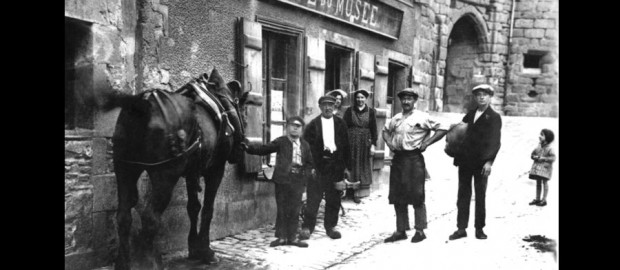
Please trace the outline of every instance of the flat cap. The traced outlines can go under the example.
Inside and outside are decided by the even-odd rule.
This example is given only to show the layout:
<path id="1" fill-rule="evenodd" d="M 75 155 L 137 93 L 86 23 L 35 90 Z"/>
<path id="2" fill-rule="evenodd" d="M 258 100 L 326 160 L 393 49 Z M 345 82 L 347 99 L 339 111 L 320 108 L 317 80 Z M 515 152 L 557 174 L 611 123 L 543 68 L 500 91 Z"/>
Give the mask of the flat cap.
<path id="1" fill-rule="evenodd" d="M 363 94 L 366 98 L 368 98 L 370 94 L 370 92 L 364 89 L 359 89 L 357 90 L 353 93 L 353 97 L 357 96 L 358 92 L 359 93 Z"/>
<path id="2" fill-rule="evenodd" d="M 325 95 L 334 96 L 340 95 L 344 98 L 348 97 L 347 96 L 347 93 L 344 91 L 340 89 L 335 89 L 326 93 Z"/>
<path id="3" fill-rule="evenodd" d="M 494 93 L 494 88 L 487 84 L 481 84 L 472 88 L 472 93 L 477 92 L 475 91 L 481 90 L 485 91 L 490 94 L 493 95 Z"/>
<path id="4" fill-rule="evenodd" d="M 420 94 L 418 89 L 410 88 L 406 88 L 398 92 L 397 96 L 400 98 L 401 98 L 405 95 L 408 95 L 413 96 L 416 98 L 417 98 L 421 95 Z"/>
<path id="5" fill-rule="evenodd" d="M 336 102 L 336 98 L 330 95 L 327 95 L 320 97 L 318 101 L 319 104 L 326 103 L 331 103 L 335 104 Z"/>

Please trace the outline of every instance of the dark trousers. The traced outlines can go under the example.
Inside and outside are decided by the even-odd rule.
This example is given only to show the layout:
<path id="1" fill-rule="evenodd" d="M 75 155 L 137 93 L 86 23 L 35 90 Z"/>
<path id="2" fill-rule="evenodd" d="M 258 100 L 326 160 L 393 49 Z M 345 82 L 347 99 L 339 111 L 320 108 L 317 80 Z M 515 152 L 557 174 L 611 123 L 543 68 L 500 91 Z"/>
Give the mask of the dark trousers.
<path id="1" fill-rule="evenodd" d="M 283 184 L 275 183 L 275 190 L 277 210 L 276 227 L 275 237 L 292 240 L 296 239 L 298 227 L 299 227 L 299 213 L 301 206 L 302 195 L 304 187 L 303 182 L 295 182 Z"/>
<path id="2" fill-rule="evenodd" d="M 321 171 L 317 171 L 317 179 L 311 180 L 308 181 L 307 190 L 307 203 L 304 215 L 304 222 L 302 225 L 303 228 L 308 228 L 312 232 L 314 231 L 318 209 L 324 194 L 325 196 L 325 208 L 324 227 L 326 230 L 334 227 L 337 225 L 339 216 L 338 217 L 341 201 L 340 194 L 334 187 L 334 183 L 343 179 L 336 179 L 338 174 L 333 170 L 333 166 L 328 165 Z"/>
<path id="3" fill-rule="evenodd" d="M 406 230 L 410 229 L 409 225 L 408 210 L 408 204 L 394 204 L 394 208 L 396 213 L 396 219 L 397 231 L 402 232 L 406 231 Z M 417 230 L 423 230 L 427 228 L 427 221 L 426 208 L 424 203 L 417 206 L 413 205 L 414 211 L 414 215 L 415 223 L 414 228 Z"/>
<path id="4" fill-rule="evenodd" d="M 459 166 L 458 175 L 459 173 L 459 183 L 457 205 L 458 210 L 457 219 L 457 229 L 466 229 L 468 226 L 470 204 L 472 193 L 471 182 L 473 177 L 475 192 L 475 223 L 474 225 L 476 229 L 481 229 L 485 227 L 485 221 L 486 215 L 485 204 L 487 184 L 488 177 L 481 174 L 482 166 L 476 167 Z"/>

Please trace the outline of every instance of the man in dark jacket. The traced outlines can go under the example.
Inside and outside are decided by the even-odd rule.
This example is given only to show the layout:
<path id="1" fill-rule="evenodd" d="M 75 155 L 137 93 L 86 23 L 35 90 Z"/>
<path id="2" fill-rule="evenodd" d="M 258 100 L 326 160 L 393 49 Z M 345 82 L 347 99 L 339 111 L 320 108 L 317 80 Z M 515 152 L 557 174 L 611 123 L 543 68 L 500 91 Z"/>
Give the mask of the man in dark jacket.
<path id="1" fill-rule="evenodd" d="M 454 165 L 458 166 L 459 182 L 457 205 L 458 210 L 457 219 L 457 230 L 449 237 L 450 241 L 468 236 L 465 230 L 468 226 L 470 203 L 472 194 L 471 185 L 473 175 L 475 194 L 475 235 L 477 239 L 488 239 L 483 230 L 486 216 L 485 201 L 487 182 L 493 163 L 500 148 L 501 131 L 502 121 L 500 115 L 489 106 L 494 90 L 490 85 L 482 84 L 473 88 L 472 92 L 477 103 L 477 108 L 469 111 L 461 121 L 468 124 L 468 126 L 462 146 L 462 150 L 455 156 Z"/>
<path id="2" fill-rule="evenodd" d="M 299 214 L 301 206 L 301 200 L 304 186 L 313 173 L 313 160 L 311 154 L 309 145 L 301 136 L 304 123 L 303 119 L 298 116 L 287 118 L 287 134 L 279 137 L 267 144 L 263 145 L 248 145 L 241 143 L 242 148 L 250 154 L 261 155 L 266 155 L 277 151 L 275 168 L 274 173 L 272 178 L 275 183 L 275 190 L 277 210 L 276 229 L 276 235 L 277 239 L 269 245 L 273 247 L 281 245 L 294 245 L 300 247 L 308 247 L 308 244 L 297 239 L 297 231 L 299 223 Z"/>
<path id="3" fill-rule="evenodd" d="M 315 229 L 317 212 L 324 194 L 326 202 L 325 209 L 324 227 L 328 236 L 333 239 L 337 239 L 341 238 L 341 233 L 335 229 L 338 221 L 338 214 L 341 202 L 341 198 L 338 190 L 334 187 L 334 183 L 341 181 L 351 168 L 348 134 L 346 123 L 340 117 L 334 117 L 333 113 L 336 99 L 332 96 L 327 95 L 320 98 L 319 103 L 321 114 L 315 118 L 307 125 L 303 137 L 310 145 L 313 159 L 317 174 L 317 179 L 308 182 L 307 191 L 307 205 L 303 214 L 304 220 L 300 234 L 300 239 L 308 239 L 310 235 Z"/>

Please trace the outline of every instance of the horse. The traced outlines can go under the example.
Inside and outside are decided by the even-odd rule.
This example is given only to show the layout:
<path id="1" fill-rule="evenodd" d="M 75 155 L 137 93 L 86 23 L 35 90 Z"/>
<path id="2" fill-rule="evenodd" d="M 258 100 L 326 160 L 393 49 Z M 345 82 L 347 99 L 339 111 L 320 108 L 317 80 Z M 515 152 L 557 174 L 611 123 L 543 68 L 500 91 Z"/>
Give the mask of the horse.
<path id="1" fill-rule="evenodd" d="M 161 225 L 161 216 L 170 202 L 173 189 L 180 177 L 185 176 L 188 199 L 187 209 L 190 221 L 190 230 L 188 236 L 189 259 L 197 259 L 208 264 L 219 261 L 210 247 L 209 233 L 215 197 L 223 177 L 226 162 L 237 150 L 240 136 L 230 134 L 231 128 L 236 125 L 227 125 L 225 117 L 226 113 L 239 121 L 241 117 L 239 109 L 245 102 L 248 92 L 242 94 L 240 83 L 233 81 L 226 84 L 214 67 L 209 77 L 205 74 L 173 92 L 160 89 L 151 89 L 136 95 L 124 94 L 118 91 L 106 98 L 104 109 L 121 108 L 112 139 L 113 145 L 113 160 L 118 192 L 118 202 L 117 217 L 119 245 L 114 266 L 116 270 L 131 269 L 130 246 L 131 208 L 135 207 L 139 198 L 137 183 L 142 171 L 147 171 L 152 189 L 152 193 L 141 216 L 142 228 L 136 240 L 135 246 L 139 247 L 136 255 L 139 268 L 163 269 L 161 254 L 154 248 L 153 241 Z M 223 121 L 199 101 L 196 85 L 202 85 L 222 99 L 227 99 L 234 109 L 224 113 Z M 199 199 L 200 185 L 200 176 L 204 177 L 205 188 L 202 207 Z M 198 229 L 198 215 L 202 209 L 201 222 Z M 243 125 L 240 130 L 234 130 L 243 137 Z"/>

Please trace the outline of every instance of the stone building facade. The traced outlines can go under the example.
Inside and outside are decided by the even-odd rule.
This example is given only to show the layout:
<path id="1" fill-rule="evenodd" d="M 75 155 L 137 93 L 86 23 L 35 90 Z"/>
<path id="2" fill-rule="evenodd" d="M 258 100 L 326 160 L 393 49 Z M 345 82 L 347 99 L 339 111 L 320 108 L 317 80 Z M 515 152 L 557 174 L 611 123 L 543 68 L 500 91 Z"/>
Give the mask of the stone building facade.
<path id="1" fill-rule="evenodd" d="M 216 67 L 226 80 L 240 80 L 245 90 L 263 98 L 263 107 L 249 106 L 245 112 L 248 139 L 266 142 L 281 134 L 282 120 L 291 115 L 302 115 L 307 122 L 319 114 L 317 99 L 328 90 L 339 88 L 350 93 L 361 87 L 373 92 L 368 103 L 377 110 L 379 127 L 400 109 L 395 93 L 405 87 L 420 87 L 424 94 L 417 103 L 418 109 L 442 112 L 462 112 L 470 106 L 470 86 L 483 82 L 492 84 L 497 90 L 491 105 L 504 115 L 558 116 L 558 3 L 554 0 L 260 0 L 234 1 L 199 0 L 191 1 L 163 0 L 65 0 L 65 269 L 86 269 L 111 263 L 116 251 L 116 185 L 111 156 L 111 138 L 119 110 L 101 111 L 91 97 L 99 91 L 117 90 L 133 94 L 155 87 L 176 90 L 191 79 Z M 273 158 L 246 157 L 244 167 L 228 164 L 216 199 L 211 238 L 218 238 L 273 221 L 275 217 L 274 185 L 259 180 L 261 171 Z M 185 182 L 181 179 L 175 188 L 172 201 L 163 216 L 164 229 L 156 242 L 160 248 L 169 251 L 185 249 L 189 223 L 186 212 Z M 139 214 L 149 193 L 148 175 L 144 174 L 139 182 L 140 200 L 134 212 L 133 231 L 140 229 Z M 390 160 L 380 139 L 373 161 L 374 177 L 385 176 L 385 162 Z M 351 97 L 345 99 L 345 105 L 351 105 Z"/>

